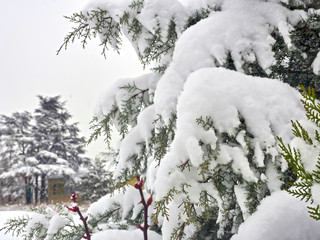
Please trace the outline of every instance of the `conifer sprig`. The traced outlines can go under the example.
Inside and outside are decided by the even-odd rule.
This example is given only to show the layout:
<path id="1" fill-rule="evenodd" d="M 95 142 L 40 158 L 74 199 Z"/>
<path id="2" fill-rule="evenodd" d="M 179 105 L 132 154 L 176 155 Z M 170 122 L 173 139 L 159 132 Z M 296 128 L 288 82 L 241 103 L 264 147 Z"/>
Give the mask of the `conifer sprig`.
<path id="1" fill-rule="evenodd" d="M 302 94 L 302 98 L 301 101 L 304 106 L 306 113 L 307 118 L 316 124 L 317 124 L 318 127 L 320 127 L 320 104 L 318 100 L 316 98 L 316 94 L 314 89 L 310 87 L 309 86 L 308 91 L 304 88 L 305 87 L 301 85 L 299 86 L 302 91 L 301 96 Z"/>
<path id="2" fill-rule="evenodd" d="M 112 19 L 108 11 L 98 8 L 97 10 L 93 10 L 85 12 L 74 13 L 70 16 L 65 16 L 70 22 L 76 25 L 65 37 L 63 43 L 57 51 L 58 55 L 62 49 L 67 49 L 68 45 L 73 42 L 77 39 L 81 41 L 83 49 L 85 48 L 89 41 L 93 38 L 100 36 L 102 40 L 100 44 L 102 47 L 102 55 L 106 58 L 106 52 L 108 49 L 108 45 L 119 51 L 121 43 L 121 36 L 120 25 Z"/>
<path id="3" fill-rule="evenodd" d="M 320 155 L 318 158 L 315 167 L 312 171 L 308 171 L 305 166 L 302 159 L 304 157 L 301 153 L 298 146 L 295 148 L 289 145 L 285 145 L 282 138 L 278 137 L 279 142 L 279 146 L 282 151 L 282 155 L 297 178 L 295 182 L 290 182 L 291 186 L 292 187 L 286 190 L 292 195 L 298 198 L 303 201 L 308 202 L 313 205 L 314 201 L 311 189 L 315 184 L 320 184 Z M 316 124 L 319 129 L 320 125 L 320 105 L 316 97 L 315 91 L 309 87 L 307 91 L 303 86 L 299 86 L 302 90 L 301 94 L 302 96 L 301 102 L 303 103 L 306 113 L 307 119 L 311 121 Z M 318 129 L 314 129 L 314 134 L 309 133 L 303 126 L 300 122 L 296 121 L 291 121 L 294 136 L 303 140 L 305 144 L 309 145 L 313 145 L 316 149 L 315 143 L 319 144 L 320 137 Z M 319 205 L 315 206 L 308 206 L 310 216 L 316 220 L 320 220 L 320 206 Z M 313 159 L 307 159 L 311 161 Z"/>

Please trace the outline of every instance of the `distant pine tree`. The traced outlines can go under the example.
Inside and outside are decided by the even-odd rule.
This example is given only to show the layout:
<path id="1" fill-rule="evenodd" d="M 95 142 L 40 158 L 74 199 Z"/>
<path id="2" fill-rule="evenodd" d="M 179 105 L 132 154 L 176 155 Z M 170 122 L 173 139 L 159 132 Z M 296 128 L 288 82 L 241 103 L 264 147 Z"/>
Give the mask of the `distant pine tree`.
<path id="1" fill-rule="evenodd" d="M 33 128 L 33 135 L 36 145 L 36 157 L 39 162 L 38 166 L 40 170 L 40 174 L 35 176 L 35 178 L 40 180 L 41 184 L 40 189 L 40 202 L 46 201 L 47 195 L 46 186 L 47 188 L 47 178 L 53 175 L 58 175 L 63 177 L 67 180 L 67 184 L 65 187 L 71 191 L 75 186 L 76 173 L 78 170 L 80 165 L 87 162 L 87 158 L 83 157 L 85 140 L 83 137 L 79 137 L 79 129 L 76 124 L 70 124 L 71 116 L 64 107 L 64 103 L 60 102 L 60 96 L 52 97 L 47 97 L 39 96 L 40 106 L 35 111 L 35 124 Z"/>
<path id="2" fill-rule="evenodd" d="M 63 103 L 60 102 L 60 97 L 45 97 L 39 96 L 40 103 L 40 107 L 36 109 L 34 115 L 28 112 L 19 113 L 15 113 L 10 116 L 0 115 L 0 141 L 1 173 L 0 177 L 5 185 L 3 189 L 3 196 L 16 201 L 25 195 L 25 201 L 28 205 L 34 199 L 37 204 L 40 190 L 40 201 L 46 201 L 47 195 L 47 178 L 51 176 L 58 176 L 63 177 L 67 180 L 66 190 L 70 191 L 75 188 L 76 174 L 80 166 L 87 163 L 88 159 L 83 156 L 84 150 L 85 139 L 79 136 L 79 129 L 76 124 L 70 124 L 71 116 L 66 110 Z"/>
<path id="3" fill-rule="evenodd" d="M 0 162 L 2 170 L 0 177 L 4 185 L 2 188 L 2 196 L 13 202 L 16 202 L 24 198 L 26 203 L 29 204 L 32 202 L 32 189 L 31 184 L 32 176 L 39 171 L 35 166 L 34 152 L 34 140 L 32 137 L 32 115 L 28 112 L 24 112 L 20 113 L 16 112 L 10 116 L 0 115 L 0 143 L 1 147 L 0 154 Z"/>
<path id="4" fill-rule="evenodd" d="M 92 202 L 97 200 L 108 193 L 110 193 L 112 176 L 110 170 L 106 168 L 106 161 L 104 156 L 101 155 L 96 157 L 93 161 L 89 163 L 87 167 L 88 171 L 81 179 L 81 184 L 78 191 L 82 201 L 88 201 Z"/>

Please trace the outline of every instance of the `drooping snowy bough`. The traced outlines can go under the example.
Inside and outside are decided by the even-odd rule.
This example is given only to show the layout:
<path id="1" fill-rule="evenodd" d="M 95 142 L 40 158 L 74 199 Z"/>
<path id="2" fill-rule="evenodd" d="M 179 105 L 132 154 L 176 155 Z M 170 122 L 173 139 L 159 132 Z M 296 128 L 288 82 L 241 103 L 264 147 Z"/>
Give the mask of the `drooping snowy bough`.
<path id="1" fill-rule="evenodd" d="M 157 114 L 156 105 L 152 104 L 143 110 L 138 116 L 137 123 L 119 143 L 119 156 L 115 159 L 117 166 L 114 176 L 116 180 L 126 181 L 136 174 L 146 175 L 148 191 L 153 192 L 156 199 L 154 215 L 162 227 L 162 232 L 164 239 L 168 239 L 174 233 L 178 235 L 182 232 L 192 235 L 204 226 L 207 220 L 214 220 L 219 226 L 211 225 L 211 231 L 218 231 L 219 236 L 235 232 L 241 222 L 254 212 L 261 199 L 272 192 L 281 189 L 281 172 L 286 171 L 286 162 L 281 159 L 277 145 L 276 136 L 284 136 L 289 139 L 291 130 L 290 119 L 294 116 L 300 119 L 303 115 L 298 92 L 289 86 L 277 80 L 248 76 L 241 73 L 220 68 L 202 68 L 189 75 L 177 102 L 176 111 L 167 124 Z M 139 78 L 130 80 L 138 86 L 139 80 L 143 79 L 149 81 L 155 79 L 144 76 Z M 115 97 L 113 101 L 107 100 L 110 104 L 122 103 L 124 99 Z"/>
<path id="2" fill-rule="evenodd" d="M 274 72 L 272 67 L 278 63 L 272 46 L 278 41 L 272 35 L 276 30 L 287 45 L 291 48 L 290 30 L 306 13 L 302 11 L 291 11 L 275 2 L 246 1 L 222 1 L 209 2 L 205 19 L 187 27 L 185 31 L 181 26 L 187 26 L 188 17 L 200 14 L 200 8 L 196 11 L 183 5 L 179 2 L 175 2 L 170 10 L 163 10 L 157 1 L 145 1 L 138 12 L 130 16 L 155 36 L 158 28 L 162 30 L 157 43 L 165 42 L 170 28 L 165 20 L 171 19 L 176 22 L 177 39 L 171 54 L 155 49 L 159 56 L 165 55 L 156 63 L 157 67 L 166 65 L 163 72 L 147 74 L 137 78 L 118 80 L 102 97 L 97 113 L 96 135 L 103 130 L 108 139 L 112 136 L 110 132 L 111 126 L 115 125 L 122 137 L 118 145 L 118 156 L 115 160 L 116 169 L 113 177 L 118 184 L 124 183 L 137 175 L 143 175 L 147 180 L 146 190 L 154 194 L 155 202 L 152 214 L 154 223 L 160 226 L 163 239 L 195 238 L 200 239 L 210 235 L 220 238 L 228 238 L 237 231 L 239 226 L 256 208 L 261 200 L 272 192 L 280 189 L 287 165 L 280 157 L 276 137 L 281 136 L 289 141 L 291 134 L 290 119 L 301 119 L 304 115 L 298 92 L 288 85 L 278 80 L 245 75 L 271 76 Z M 141 44 L 149 36 L 140 32 L 139 38 L 133 39 L 125 25 L 124 30 L 143 61 L 146 47 L 156 47 L 152 44 Z M 170 63 L 164 65 L 163 58 Z M 185 11 L 177 10 L 177 5 Z M 113 10 L 118 8 L 109 9 L 111 16 Z M 182 19 L 187 19 L 185 23 L 181 24 Z M 163 6 L 169 2 L 161 1 Z M 118 16 L 124 13 L 117 11 Z M 136 216 L 128 215 L 129 219 Z"/>

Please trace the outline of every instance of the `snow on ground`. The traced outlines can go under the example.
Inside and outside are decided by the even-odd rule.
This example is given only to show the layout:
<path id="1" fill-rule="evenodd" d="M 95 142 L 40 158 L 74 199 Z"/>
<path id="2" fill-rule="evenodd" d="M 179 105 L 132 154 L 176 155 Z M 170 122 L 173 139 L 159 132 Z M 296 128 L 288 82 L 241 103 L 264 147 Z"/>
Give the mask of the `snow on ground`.
<path id="1" fill-rule="evenodd" d="M 284 240 L 311 240 L 320 239 L 320 222 L 314 220 L 308 215 L 307 208 L 307 204 L 283 191 L 278 191 L 263 200 L 258 208 L 257 212 L 247 218 L 246 222 L 240 226 L 239 233 L 233 236 L 231 240 Z M 128 239 L 142 239 L 143 237 L 142 233 L 139 229 L 130 231 L 112 230 L 103 231 L 93 235 L 93 240 L 118 240 L 119 238 Z M 3 226 L 7 219 L 21 216 L 27 213 L 27 211 L 0 211 L 0 228 Z M 0 232 L 0 240 L 22 240 L 22 238 L 14 237 L 9 234 L 4 235 L 4 232 Z M 154 240 L 160 240 L 161 236 L 153 232 L 149 232 L 149 239 Z"/>

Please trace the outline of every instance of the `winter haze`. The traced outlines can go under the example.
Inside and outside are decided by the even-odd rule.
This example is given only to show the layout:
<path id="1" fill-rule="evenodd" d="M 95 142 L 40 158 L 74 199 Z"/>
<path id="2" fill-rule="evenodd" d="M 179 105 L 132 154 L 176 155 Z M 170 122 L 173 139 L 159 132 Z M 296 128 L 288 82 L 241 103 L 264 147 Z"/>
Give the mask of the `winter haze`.
<path id="1" fill-rule="evenodd" d="M 82 0 L 34 0 L 30 1 L 16 0 L 3 2 L 0 12 L 0 27 L 1 31 L 0 44 L 1 59 L 0 64 L 1 75 L 0 80 L 0 114 L 8 115 L 16 111 L 33 111 L 38 105 L 37 95 L 52 96 L 61 95 L 61 99 L 66 102 L 66 107 L 73 117 L 71 122 L 79 122 L 79 126 L 83 136 L 88 137 L 90 133 L 89 126 L 98 97 L 109 83 L 121 77 L 139 75 L 142 69 L 132 48 L 126 42 L 121 51 L 121 56 L 110 50 L 107 54 L 107 59 L 100 55 L 101 51 L 98 40 L 92 41 L 84 51 L 78 42 L 69 46 L 68 50 L 56 55 L 57 51 L 62 43 L 65 36 L 71 29 L 70 23 L 62 16 L 69 16 L 73 13 L 82 10 L 88 1 Z M 102 142 L 97 144 L 92 143 L 87 149 L 87 154 L 93 156 L 98 152 L 103 150 Z"/>

